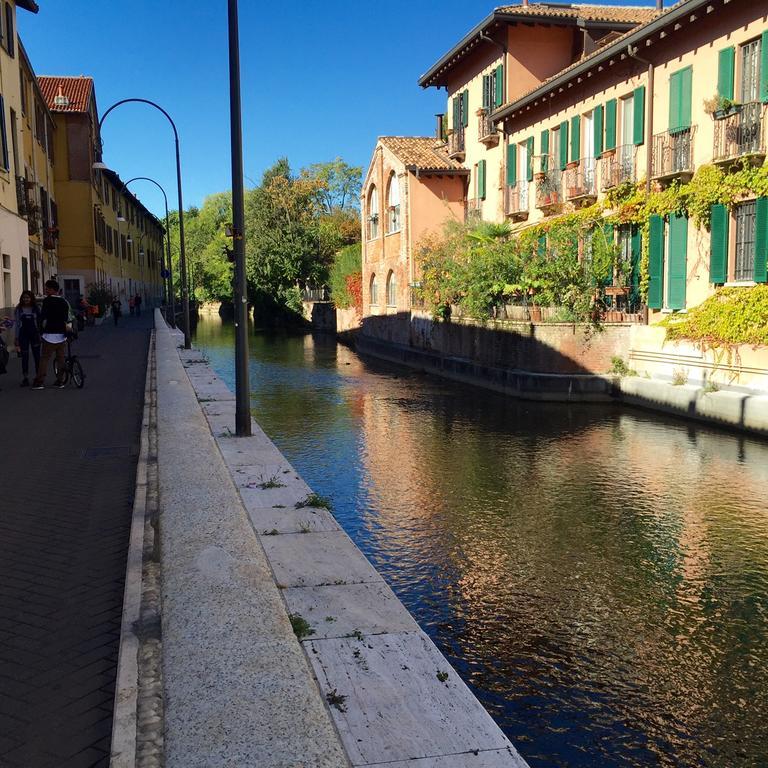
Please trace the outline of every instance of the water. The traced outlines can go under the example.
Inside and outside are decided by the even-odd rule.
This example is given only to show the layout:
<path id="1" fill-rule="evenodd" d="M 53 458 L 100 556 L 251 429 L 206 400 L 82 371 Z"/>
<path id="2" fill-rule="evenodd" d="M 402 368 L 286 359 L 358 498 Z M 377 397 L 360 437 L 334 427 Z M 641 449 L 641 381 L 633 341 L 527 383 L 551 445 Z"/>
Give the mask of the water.
<path id="1" fill-rule="evenodd" d="M 253 415 L 315 491 L 333 500 L 335 516 L 446 655 L 533 768 L 597 766 L 710 766 L 718 768 L 768 766 L 768 444 L 670 419 L 612 406 L 573 406 L 520 402 L 359 357 L 329 339 L 251 335 L 251 374 Z M 233 328 L 213 318 L 200 320 L 196 340 L 219 374 L 233 387 Z"/>

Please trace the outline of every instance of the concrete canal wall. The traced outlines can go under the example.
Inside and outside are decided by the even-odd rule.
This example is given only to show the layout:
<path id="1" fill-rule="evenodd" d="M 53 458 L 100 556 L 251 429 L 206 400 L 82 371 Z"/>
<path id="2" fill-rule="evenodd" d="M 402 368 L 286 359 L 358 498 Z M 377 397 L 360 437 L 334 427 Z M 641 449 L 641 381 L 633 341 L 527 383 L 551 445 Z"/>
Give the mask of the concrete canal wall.
<path id="1" fill-rule="evenodd" d="M 312 767 L 385 765 L 389 768 L 523 768 L 527 766 L 507 738 L 360 551 L 256 423 L 250 438 L 234 438 L 234 397 L 197 351 L 178 349 L 178 338 L 156 313 L 157 424 L 162 591 L 162 667 L 165 704 L 165 765 L 189 768 L 240 765 Z"/>

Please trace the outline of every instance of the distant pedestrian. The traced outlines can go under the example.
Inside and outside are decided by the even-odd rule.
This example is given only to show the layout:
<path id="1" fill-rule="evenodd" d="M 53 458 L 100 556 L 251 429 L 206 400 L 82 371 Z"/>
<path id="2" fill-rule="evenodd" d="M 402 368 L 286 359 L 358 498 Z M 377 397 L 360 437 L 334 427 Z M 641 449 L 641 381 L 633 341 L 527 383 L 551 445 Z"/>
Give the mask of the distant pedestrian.
<path id="1" fill-rule="evenodd" d="M 22 367 L 22 376 L 21 387 L 29 387 L 29 354 L 31 350 L 35 366 L 35 374 L 37 374 L 40 367 L 41 341 L 40 330 L 40 317 L 41 311 L 32 292 L 28 290 L 23 290 L 20 296 L 19 302 L 14 312 L 15 328 L 15 348 L 21 357 Z"/>
<path id="2" fill-rule="evenodd" d="M 142 299 L 141 295 L 137 293 L 134 298 L 134 302 L 135 312 L 136 316 L 140 316 L 141 312 Z"/>
<path id="3" fill-rule="evenodd" d="M 129 299 L 129 313 L 132 317 L 133 316 L 135 311 L 135 299 L 132 295 Z"/>
<path id="4" fill-rule="evenodd" d="M 43 390 L 49 361 L 51 357 L 55 357 L 55 366 L 58 370 L 56 385 L 60 389 L 66 385 L 60 377 L 65 368 L 65 357 L 66 335 L 71 328 L 70 321 L 71 310 L 69 304 L 59 293 L 59 284 L 54 280 L 48 280 L 45 284 L 45 291 L 46 297 L 42 303 L 40 314 L 40 324 L 42 339 L 42 349 L 40 365 L 33 383 L 33 390 Z"/>
<path id="5" fill-rule="evenodd" d="M 112 314 L 115 326 L 118 326 L 118 321 L 121 315 L 122 304 L 118 297 L 115 297 L 111 304 Z"/>

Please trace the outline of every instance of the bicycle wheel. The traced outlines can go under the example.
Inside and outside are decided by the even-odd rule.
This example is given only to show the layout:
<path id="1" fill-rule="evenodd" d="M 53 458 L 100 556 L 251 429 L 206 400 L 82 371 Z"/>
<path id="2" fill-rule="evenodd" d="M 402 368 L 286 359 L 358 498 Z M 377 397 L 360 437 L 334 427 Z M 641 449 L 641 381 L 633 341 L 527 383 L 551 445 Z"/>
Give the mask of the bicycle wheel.
<path id="1" fill-rule="evenodd" d="M 80 363 L 77 359 L 73 359 L 71 363 L 71 374 L 73 383 L 75 384 L 77 388 L 83 388 L 85 383 L 85 375 L 82 367 Z"/>
<path id="2" fill-rule="evenodd" d="M 70 375 L 68 367 L 65 362 L 64 369 L 60 373 L 58 363 L 54 360 L 54 372 L 56 381 L 60 381 L 65 384 L 68 384 L 69 382 Z"/>

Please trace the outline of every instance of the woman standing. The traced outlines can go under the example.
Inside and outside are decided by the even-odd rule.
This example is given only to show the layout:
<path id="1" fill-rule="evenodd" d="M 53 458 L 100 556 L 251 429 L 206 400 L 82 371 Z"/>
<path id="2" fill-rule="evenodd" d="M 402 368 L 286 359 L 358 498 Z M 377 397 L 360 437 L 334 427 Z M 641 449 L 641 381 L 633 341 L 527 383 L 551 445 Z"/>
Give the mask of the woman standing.
<path id="1" fill-rule="evenodd" d="M 31 348 L 35 366 L 35 373 L 37 374 L 40 361 L 41 339 L 39 329 L 39 321 L 40 311 L 33 293 L 28 290 L 21 292 L 19 302 L 14 312 L 15 324 L 15 343 L 16 351 L 20 354 L 22 362 L 22 387 L 29 386 L 28 376 L 29 372 L 29 352 Z"/>

